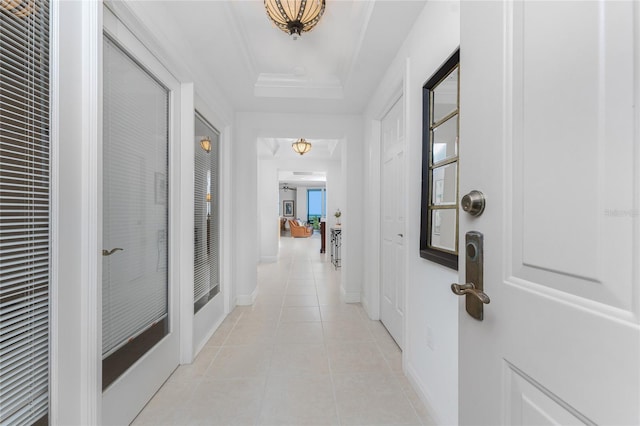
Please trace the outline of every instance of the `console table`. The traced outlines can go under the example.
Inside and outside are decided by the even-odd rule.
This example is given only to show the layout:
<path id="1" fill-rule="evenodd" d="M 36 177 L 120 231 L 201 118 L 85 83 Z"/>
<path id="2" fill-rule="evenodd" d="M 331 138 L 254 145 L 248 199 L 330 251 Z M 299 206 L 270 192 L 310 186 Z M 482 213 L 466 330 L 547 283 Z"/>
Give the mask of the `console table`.
<path id="1" fill-rule="evenodd" d="M 341 265 L 341 228 L 330 228 L 330 244 L 331 262 L 337 270 Z"/>
<path id="2" fill-rule="evenodd" d="M 322 221 L 320 223 L 321 243 L 320 253 L 325 253 L 326 251 L 326 222 Z"/>

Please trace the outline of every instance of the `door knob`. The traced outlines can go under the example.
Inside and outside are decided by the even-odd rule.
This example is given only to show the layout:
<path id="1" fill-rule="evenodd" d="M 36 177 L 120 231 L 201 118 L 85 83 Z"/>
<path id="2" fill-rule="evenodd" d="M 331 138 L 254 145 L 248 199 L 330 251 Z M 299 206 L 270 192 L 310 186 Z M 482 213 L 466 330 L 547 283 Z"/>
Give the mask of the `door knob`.
<path id="1" fill-rule="evenodd" d="M 113 254 L 118 251 L 122 251 L 125 249 L 121 248 L 114 248 L 110 250 L 103 249 L 102 251 L 102 255 L 105 256 L 109 256 Z"/>
<path id="2" fill-rule="evenodd" d="M 485 208 L 485 198 L 483 193 L 477 190 L 473 190 L 462 197 L 461 202 L 461 206 L 463 210 L 473 216 L 478 216 L 482 214 Z"/>
<path id="3" fill-rule="evenodd" d="M 469 294 L 474 296 L 478 299 L 484 304 L 489 304 L 490 300 L 489 296 L 481 290 L 476 288 L 475 284 L 471 283 L 461 284 L 453 283 L 451 286 L 452 291 L 457 295 L 461 296 Z"/>

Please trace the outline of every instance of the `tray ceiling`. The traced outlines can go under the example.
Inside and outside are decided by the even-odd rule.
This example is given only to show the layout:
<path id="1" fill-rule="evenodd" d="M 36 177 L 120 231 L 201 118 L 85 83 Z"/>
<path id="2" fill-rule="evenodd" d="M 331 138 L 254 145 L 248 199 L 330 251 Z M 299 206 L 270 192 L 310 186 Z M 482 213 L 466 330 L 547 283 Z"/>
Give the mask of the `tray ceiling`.
<path id="1" fill-rule="evenodd" d="M 295 40 L 275 27 L 266 15 L 262 0 L 227 1 L 164 1 L 133 1 L 131 9 L 173 45 L 167 48 L 179 51 L 182 60 L 188 62 L 191 68 L 197 68 L 199 75 L 209 80 L 207 84 L 218 88 L 237 111 L 344 113 L 360 113 L 383 76 L 424 5 L 425 0 L 327 0 L 325 14 L 315 29 Z"/>

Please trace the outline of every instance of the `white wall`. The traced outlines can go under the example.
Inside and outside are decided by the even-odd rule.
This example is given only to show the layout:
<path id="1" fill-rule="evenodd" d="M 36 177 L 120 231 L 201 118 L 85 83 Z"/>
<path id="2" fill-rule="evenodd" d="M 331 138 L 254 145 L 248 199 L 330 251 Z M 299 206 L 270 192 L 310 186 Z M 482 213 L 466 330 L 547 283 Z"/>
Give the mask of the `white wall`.
<path id="1" fill-rule="evenodd" d="M 365 193 L 365 203 L 368 212 L 378 212 L 365 218 L 366 228 L 378 230 L 366 238 L 365 259 L 379 259 L 379 212 L 380 208 L 379 181 L 380 165 L 379 122 L 393 98 L 403 90 L 406 110 L 407 159 L 405 177 L 407 184 L 407 216 L 406 313 L 405 346 L 403 357 L 405 372 L 425 401 L 432 409 L 438 424 L 458 424 L 458 298 L 453 295 L 449 286 L 458 279 L 457 272 L 420 258 L 419 245 L 421 182 L 422 86 L 457 47 L 459 43 L 459 2 L 428 2 L 367 107 L 364 123 L 367 163 L 363 172 L 372 185 Z M 373 319 L 378 316 L 379 290 L 379 271 L 368 269 L 365 275 L 364 304 Z M 431 343 L 427 344 L 429 334 Z"/>
<path id="2" fill-rule="evenodd" d="M 307 188 L 299 186 L 296 191 L 297 193 L 296 198 L 296 202 L 295 217 L 300 219 L 304 222 L 306 221 L 308 205 L 307 207 Z"/>
<path id="3" fill-rule="evenodd" d="M 329 213 L 339 207 L 343 213 L 343 248 L 342 291 L 345 302 L 360 302 L 363 267 L 363 227 L 362 222 L 363 158 L 362 116 L 295 114 L 250 113 L 238 113 L 236 117 L 237 139 L 234 146 L 235 196 L 234 202 L 237 225 L 234 229 L 236 238 L 235 269 L 239 304 L 250 304 L 256 295 L 257 275 L 256 267 L 261 258 L 268 259 L 277 256 L 278 192 L 277 170 L 318 171 L 327 171 L 327 203 Z M 257 150 L 257 137 L 299 137 L 298 134 L 313 139 L 339 139 L 343 147 L 341 162 L 336 168 L 327 162 L 315 164 L 311 162 L 291 160 L 277 164 L 271 160 L 261 160 L 258 165 Z M 301 215 L 296 210 L 296 217 Z"/>

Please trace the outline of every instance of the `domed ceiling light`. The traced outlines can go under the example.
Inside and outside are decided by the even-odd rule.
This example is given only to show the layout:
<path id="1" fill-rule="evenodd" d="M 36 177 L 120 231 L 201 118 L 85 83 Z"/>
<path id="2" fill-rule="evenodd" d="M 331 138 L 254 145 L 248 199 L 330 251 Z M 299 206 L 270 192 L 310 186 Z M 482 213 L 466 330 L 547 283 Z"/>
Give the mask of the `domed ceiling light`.
<path id="1" fill-rule="evenodd" d="M 263 0 L 267 14 L 273 23 L 283 31 L 293 36 L 294 40 L 304 32 L 308 32 L 316 26 L 323 14 L 325 9 L 325 0 Z"/>
<path id="2" fill-rule="evenodd" d="M 305 138 L 301 138 L 292 144 L 292 146 L 293 150 L 301 155 L 305 154 L 311 150 L 312 144 L 304 139 Z"/>

